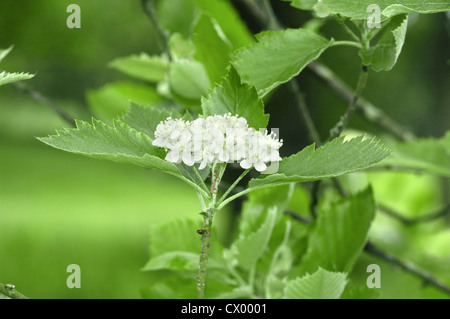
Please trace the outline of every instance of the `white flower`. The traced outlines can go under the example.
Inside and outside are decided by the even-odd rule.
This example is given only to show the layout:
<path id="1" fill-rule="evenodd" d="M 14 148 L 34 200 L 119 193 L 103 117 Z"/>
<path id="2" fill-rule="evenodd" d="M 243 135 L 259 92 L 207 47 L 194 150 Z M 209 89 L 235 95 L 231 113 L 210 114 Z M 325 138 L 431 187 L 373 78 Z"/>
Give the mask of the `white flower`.
<path id="1" fill-rule="evenodd" d="M 168 118 L 157 126 L 153 145 L 166 148 L 168 152 L 165 159 L 174 163 L 182 162 L 189 166 L 200 163 L 199 170 L 213 163 L 238 162 L 242 168 L 247 169 L 252 167 L 261 172 L 268 168 L 266 163 L 280 161 L 279 150 L 283 141 L 278 139 L 274 133 L 261 132 L 249 127 L 245 118 L 228 114 L 223 116 L 215 115 L 190 121 Z"/>

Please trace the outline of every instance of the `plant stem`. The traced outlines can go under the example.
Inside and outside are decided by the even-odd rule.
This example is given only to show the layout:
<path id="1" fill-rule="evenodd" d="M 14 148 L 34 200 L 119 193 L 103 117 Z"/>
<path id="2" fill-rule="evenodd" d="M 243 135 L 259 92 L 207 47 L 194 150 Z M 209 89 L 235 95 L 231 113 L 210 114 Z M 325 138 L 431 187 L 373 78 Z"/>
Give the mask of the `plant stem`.
<path id="1" fill-rule="evenodd" d="M 209 255 L 210 239 L 211 235 L 212 227 L 215 211 L 211 209 L 204 214 L 204 227 L 201 231 L 203 232 L 202 237 L 202 247 L 200 256 L 198 277 L 197 278 L 197 295 L 198 299 L 205 299 L 205 282 L 207 266 Z"/>
<path id="2" fill-rule="evenodd" d="M 8 284 L 5 285 L 5 284 L 0 283 L 0 294 L 2 294 L 12 299 L 28 299 L 28 298 L 16 290 L 15 289 L 14 285 Z"/>
<path id="3" fill-rule="evenodd" d="M 332 140 L 340 135 L 347 125 L 355 107 L 357 101 L 360 95 L 366 84 L 368 75 L 368 69 L 366 65 L 362 65 L 357 84 L 356 88 L 355 93 L 352 98 L 345 114 L 334 127 L 330 130 L 330 140 Z"/>
<path id="4" fill-rule="evenodd" d="M 334 16 L 339 24 L 343 27 L 346 32 L 356 41 L 359 42 L 361 41 L 359 37 L 355 34 L 345 22 L 343 18 L 338 14 Z"/>
<path id="5" fill-rule="evenodd" d="M 228 195 L 236 186 L 242 179 L 251 169 L 246 169 L 233 183 L 226 191 L 222 196 L 217 203 L 217 205 L 219 205 L 225 200 Z"/>
<path id="6" fill-rule="evenodd" d="M 331 43 L 330 47 L 342 45 L 352 46 L 360 49 L 362 48 L 361 44 L 359 42 L 351 41 L 335 41 Z"/>
<path id="7" fill-rule="evenodd" d="M 142 6 L 142 7 L 144 11 L 150 19 L 153 24 L 158 35 L 159 41 L 158 41 L 161 48 L 163 52 L 165 52 L 169 60 L 171 59 L 170 50 L 168 44 L 168 35 L 159 22 L 154 5 L 154 1 L 152 0 L 141 0 Z"/>
<path id="8" fill-rule="evenodd" d="M 407 130 L 401 125 L 388 116 L 385 112 L 375 106 L 371 103 L 360 97 L 356 103 L 356 108 L 364 117 L 367 120 L 390 133 L 400 140 L 407 141 L 414 139 L 414 134 Z M 353 93 L 351 88 L 338 76 L 330 69 L 326 66 L 317 62 L 313 62 L 308 65 L 308 67 L 311 71 L 329 87 L 337 93 L 343 98 L 348 101 L 352 100 Z"/>
<path id="9" fill-rule="evenodd" d="M 60 116 L 64 121 L 68 122 L 71 126 L 76 127 L 76 123 L 74 118 L 61 107 L 37 91 L 32 89 L 27 85 L 23 83 L 17 82 L 19 83 L 12 83 L 12 86 L 19 90 L 23 91 L 29 95 L 33 99 L 38 102 L 47 106 Z"/>

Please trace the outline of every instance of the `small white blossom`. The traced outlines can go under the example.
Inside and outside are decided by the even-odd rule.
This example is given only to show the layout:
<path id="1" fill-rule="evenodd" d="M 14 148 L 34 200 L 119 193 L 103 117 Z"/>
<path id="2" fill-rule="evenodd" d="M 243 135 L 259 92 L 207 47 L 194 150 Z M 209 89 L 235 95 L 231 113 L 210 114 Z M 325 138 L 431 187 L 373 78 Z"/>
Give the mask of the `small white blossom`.
<path id="1" fill-rule="evenodd" d="M 165 159 L 170 162 L 181 163 L 191 166 L 195 163 L 200 163 L 199 169 L 204 169 L 206 165 L 214 163 L 238 162 L 242 168 L 247 169 L 252 167 L 261 172 L 268 168 L 266 163 L 280 161 L 279 150 L 283 142 L 277 138 L 274 133 L 261 132 L 249 127 L 245 118 L 228 114 L 223 116 L 215 115 L 190 121 L 168 118 L 157 126 L 153 145 L 166 148 L 168 152 Z"/>

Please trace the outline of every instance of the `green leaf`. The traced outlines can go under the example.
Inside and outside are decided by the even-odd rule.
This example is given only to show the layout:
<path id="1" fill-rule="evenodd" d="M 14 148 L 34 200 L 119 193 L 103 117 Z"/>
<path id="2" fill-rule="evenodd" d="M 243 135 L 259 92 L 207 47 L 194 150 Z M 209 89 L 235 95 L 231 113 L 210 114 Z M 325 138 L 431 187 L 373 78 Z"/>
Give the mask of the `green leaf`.
<path id="1" fill-rule="evenodd" d="M 274 174 L 264 177 L 250 180 L 249 186 L 255 189 L 263 187 L 274 186 L 295 182 L 301 182 L 310 181 L 339 176 L 351 172 L 370 167 L 384 158 L 391 152 L 379 142 L 374 139 L 368 139 L 364 140 L 362 135 L 345 142 L 345 137 L 341 136 L 315 150 L 314 144 L 307 147 L 298 153 L 284 159 L 280 162 L 278 172 Z"/>
<path id="2" fill-rule="evenodd" d="M 287 29 L 282 31 L 269 31 L 261 33 L 257 35 L 258 43 L 252 45 L 237 52 L 233 63 L 245 83 L 255 86 L 259 93 L 263 95 L 300 73 L 307 64 L 319 57 L 326 48 L 330 45 L 332 41 L 322 37 L 311 31 L 306 29 Z"/>
<path id="3" fill-rule="evenodd" d="M 86 96 L 89 107 L 96 117 L 102 119 L 111 119 L 116 118 L 126 112 L 130 105 L 130 101 L 144 105 L 151 105 L 163 102 L 163 99 L 154 88 L 144 85 L 137 84 L 129 82 L 116 82 L 114 83 L 110 83 L 98 89 L 88 91 Z"/>
<path id="4" fill-rule="evenodd" d="M 369 188 L 357 194 L 328 205 L 323 205 L 319 208 L 318 217 L 308 238 L 308 248 L 298 268 L 291 273 L 292 276 L 315 272 L 319 266 L 330 271 L 349 272 L 362 250 L 366 242 L 369 229 L 375 215 L 375 205 L 371 188 Z"/>
<path id="5" fill-rule="evenodd" d="M 269 209 L 265 222 L 262 225 L 258 230 L 245 237 L 241 237 L 232 244 L 231 251 L 237 260 L 239 265 L 248 270 L 253 269 L 256 265 L 257 262 L 261 257 L 268 245 L 275 223 L 277 212 L 276 206 Z"/>
<path id="6" fill-rule="evenodd" d="M 171 62 L 169 74 L 169 84 L 172 90 L 177 94 L 186 99 L 199 100 L 201 96 L 206 96 L 210 86 L 210 82 L 204 66 L 200 62 L 187 60 L 180 60 L 172 63 Z"/>
<path id="7" fill-rule="evenodd" d="M 372 46 L 369 48 L 360 50 L 359 54 L 362 59 L 362 63 L 368 66 L 370 65 L 372 69 L 378 72 L 383 70 L 386 71 L 391 70 L 396 63 L 403 46 L 406 34 L 407 26 L 407 14 L 404 14 L 393 17 L 386 27 L 384 27 L 382 31 L 384 33 L 379 40 L 376 45 Z"/>
<path id="8" fill-rule="evenodd" d="M 158 107 L 152 106 L 146 107 L 142 106 L 132 103 L 128 111 L 120 120 L 126 123 L 131 127 L 139 131 L 144 133 L 153 140 L 157 125 L 162 121 L 166 120 L 169 117 L 179 118 L 181 116 L 178 112 Z"/>
<path id="9" fill-rule="evenodd" d="M 317 2 L 319 0 L 283 0 L 286 1 L 290 1 L 292 2 L 291 5 L 296 8 L 304 10 L 312 10 L 314 6 Z"/>
<path id="10" fill-rule="evenodd" d="M 219 85 L 215 87 L 213 91 L 211 91 L 207 99 L 203 98 L 202 101 L 203 116 L 216 115 L 222 115 L 231 112 L 232 114 L 241 116 L 247 119 L 249 126 L 257 129 L 266 127 L 268 123 L 269 115 L 264 114 L 264 106 L 255 89 L 247 84 L 241 83 L 241 80 L 235 69 L 231 67 L 228 74 Z"/>
<path id="11" fill-rule="evenodd" d="M 0 86 L 1 86 L 15 82 L 19 82 L 18 81 L 30 79 L 34 77 L 34 75 L 26 73 L 11 73 L 3 71 L 3 72 L 0 73 Z"/>
<path id="12" fill-rule="evenodd" d="M 237 287 L 230 291 L 227 291 L 213 297 L 213 299 L 249 299 L 253 298 L 253 294 L 252 289 L 250 286 L 239 286 L 241 287 Z"/>
<path id="13" fill-rule="evenodd" d="M 4 58 L 10 53 L 13 48 L 12 44 L 9 48 L 5 49 L 0 49 L 0 64 Z"/>
<path id="14" fill-rule="evenodd" d="M 154 272 L 146 273 L 146 277 L 150 277 L 148 281 L 153 284 L 141 289 L 142 298 L 153 299 L 193 299 L 197 298 L 197 294 L 195 284 L 195 279 L 193 276 L 189 276 L 180 271 L 156 271 Z"/>
<path id="15" fill-rule="evenodd" d="M 187 39 L 179 33 L 172 33 L 169 39 L 169 45 L 171 57 L 176 61 L 186 59 L 192 59 L 195 53 L 195 47 L 191 39 Z"/>
<path id="16" fill-rule="evenodd" d="M 212 17 L 218 24 L 223 31 L 225 35 L 233 45 L 234 49 L 240 48 L 252 42 L 253 40 L 253 36 L 242 19 L 239 14 L 230 1 L 216 0 L 196 0 L 197 4 L 201 10 L 203 12 Z"/>
<path id="17" fill-rule="evenodd" d="M 229 41 L 228 41 L 217 23 L 206 15 L 202 15 L 195 25 L 194 30 L 193 40 L 196 50 L 195 59 L 199 61 L 204 65 L 209 77 L 211 83 L 218 83 L 226 73 L 226 69 L 231 59 L 231 49 Z"/>
<path id="18" fill-rule="evenodd" d="M 444 137 L 440 139 L 434 138 L 423 138 L 408 142 L 400 142 L 393 147 L 394 149 L 393 153 L 388 157 L 379 163 L 380 166 L 390 165 L 422 170 L 432 174 L 450 177 L 450 131 L 447 131 Z"/>
<path id="19" fill-rule="evenodd" d="M 413 12 L 424 14 L 442 12 L 450 10 L 450 4 L 448 0 L 437 0 L 432 2 L 412 0 L 386 0 L 374 2 L 373 0 L 356 0 L 352 1 L 332 0 L 322 0 L 322 2 L 331 12 L 355 19 L 366 19 L 373 13 L 367 8 L 371 5 L 376 4 L 380 6 L 381 22 L 396 15 Z"/>
<path id="20" fill-rule="evenodd" d="M 69 152 L 99 159 L 109 160 L 121 163 L 133 164 L 147 168 L 152 168 L 176 176 L 195 188 L 200 190 L 198 185 L 181 175 L 175 164 L 164 160 L 164 150 L 158 147 L 152 146 L 152 139 L 145 134 L 134 129 L 125 123 L 115 120 L 112 127 L 100 121 L 93 119 L 93 125 L 83 121 L 76 121 L 77 128 L 71 129 L 58 130 L 56 135 L 40 138 L 39 140 L 55 148 Z"/>
<path id="21" fill-rule="evenodd" d="M 168 70 L 169 64 L 167 57 L 163 56 L 150 56 L 145 53 L 141 53 L 140 55 L 133 55 L 126 57 L 117 58 L 108 64 L 109 66 L 123 73 L 138 79 L 147 81 L 152 82 L 156 82 L 163 81 L 165 77 L 166 71 Z"/>
<path id="22" fill-rule="evenodd" d="M 285 289 L 285 293 L 284 298 L 289 299 L 339 299 L 345 288 L 347 281 L 347 274 L 339 272 L 330 272 L 320 268 L 316 272 L 310 275 L 305 275 L 304 277 L 293 280 L 288 283 Z"/>

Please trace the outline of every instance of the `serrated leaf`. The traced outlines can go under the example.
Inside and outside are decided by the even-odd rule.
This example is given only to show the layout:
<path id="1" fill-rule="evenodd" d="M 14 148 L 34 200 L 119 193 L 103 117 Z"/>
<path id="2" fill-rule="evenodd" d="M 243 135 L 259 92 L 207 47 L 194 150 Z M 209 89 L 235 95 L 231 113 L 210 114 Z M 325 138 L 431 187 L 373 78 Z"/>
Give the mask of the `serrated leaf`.
<path id="1" fill-rule="evenodd" d="M 408 142 L 400 142 L 393 146 L 394 150 L 391 155 L 379 163 L 380 166 L 389 165 L 398 166 L 422 170 L 429 173 L 443 176 L 450 177 L 450 131 L 447 131 L 446 135 L 440 139 L 434 138 L 423 138 Z"/>
<path id="2" fill-rule="evenodd" d="M 316 272 L 310 275 L 305 275 L 304 277 L 293 280 L 288 283 L 285 290 L 284 298 L 289 299 L 339 299 L 345 288 L 347 281 L 347 274 L 339 272 L 332 272 L 319 268 Z"/>
<path id="3" fill-rule="evenodd" d="M 204 66 L 200 62 L 187 60 L 180 60 L 175 62 L 171 63 L 169 74 L 169 83 L 171 90 L 183 98 L 193 100 L 199 100 L 201 96 L 206 96 L 210 86 L 210 82 Z"/>
<path id="4" fill-rule="evenodd" d="M 233 244 L 231 249 L 240 266 L 248 270 L 252 269 L 260 258 L 267 247 L 276 221 L 277 209 L 274 207 L 268 210 L 267 216 L 265 221 L 258 230 L 245 237 L 241 237 Z"/>
<path id="5" fill-rule="evenodd" d="M 391 70 L 397 61 L 403 46 L 406 34 L 407 26 L 407 14 L 402 14 L 392 18 L 386 27 L 384 27 L 382 31 L 384 33 L 376 44 L 366 49 L 362 48 L 359 52 L 363 64 L 368 66 L 370 65 L 372 69 L 378 72 L 383 70 L 386 71 Z"/>
<path id="6" fill-rule="evenodd" d="M 156 91 L 154 88 L 144 85 L 128 82 L 117 82 L 113 83 L 110 83 L 100 88 L 93 90 L 89 90 L 86 95 L 87 100 L 89 107 L 96 117 L 102 119 L 111 119 L 116 118 L 126 112 L 130 105 L 130 101 L 143 105 L 160 103 L 164 100 Z"/>
<path id="7" fill-rule="evenodd" d="M 268 125 L 269 115 L 264 113 L 264 107 L 262 101 L 254 88 L 244 83 L 241 83 L 241 79 L 235 69 L 231 67 L 227 75 L 218 86 L 215 87 L 213 91 L 211 91 L 207 98 L 202 98 L 202 108 L 204 116 L 217 115 L 222 115 L 230 113 L 241 116 L 247 119 L 249 126 L 257 129 L 264 128 Z"/>
<path id="8" fill-rule="evenodd" d="M 144 133 L 153 140 L 157 125 L 162 121 L 166 120 L 168 117 L 172 117 L 177 118 L 181 117 L 179 113 L 175 111 L 169 110 L 164 108 L 160 108 L 152 106 L 146 107 L 132 103 L 128 111 L 124 116 L 120 118 L 121 121 L 127 123 L 131 127 L 139 131 Z"/>
<path id="9" fill-rule="evenodd" d="M 226 38 L 216 21 L 203 14 L 199 19 L 194 27 L 193 41 L 196 50 L 194 58 L 203 64 L 208 74 L 211 83 L 218 83 L 226 73 L 227 67 L 231 59 L 231 49 L 229 41 Z"/>
<path id="10" fill-rule="evenodd" d="M 332 41 L 322 37 L 311 31 L 306 29 L 288 29 L 281 31 L 267 31 L 257 35 L 258 42 L 237 52 L 235 55 L 233 63 L 241 76 L 243 82 L 247 83 L 256 87 L 260 95 L 264 95 L 279 85 L 288 81 L 301 72 L 306 65 L 319 57 L 324 50 L 330 45 Z"/>
<path id="11" fill-rule="evenodd" d="M 123 73 L 138 79 L 148 81 L 153 83 L 156 82 L 163 81 L 165 77 L 166 71 L 168 70 L 169 64 L 167 57 L 163 56 L 150 56 L 144 52 L 139 55 L 132 55 L 130 56 L 117 58 L 110 62 L 109 66 Z"/>
<path id="12" fill-rule="evenodd" d="M 366 19 L 373 13 L 367 8 L 371 5 L 375 4 L 379 5 L 381 15 L 380 20 L 383 21 L 396 15 L 414 12 L 424 14 L 442 12 L 450 10 L 450 4 L 448 0 L 437 0 L 432 2 L 412 0 L 386 0 L 374 2 L 373 0 L 356 0 L 352 1 L 332 0 L 322 0 L 321 2 L 333 13 L 337 13 L 352 19 Z"/>
<path id="13" fill-rule="evenodd" d="M 345 137 L 339 137 L 315 150 L 314 144 L 307 147 L 298 153 L 285 158 L 280 162 L 278 172 L 274 174 L 264 177 L 250 180 L 249 187 L 256 189 L 263 187 L 282 185 L 294 182 L 301 182 L 310 181 L 339 176 L 351 172 L 367 168 L 380 161 L 387 156 L 391 152 L 386 147 L 382 146 L 380 142 L 373 139 L 368 139 L 364 140 L 362 135 L 348 141 L 344 141 Z"/>
<path id="14" fill-rule="evenodd" d="M 328 205 L 321 206 L 318 212 L 318 217 L 308 238 L 308 248 L 298 268 L 293 271 L 291 276 L 300 275 L 316 271 L 318 267 L 331 271 L 349 272 L 360 254 L 366 242 L 369 229 L 375 215 L 375 203 L 373 197 L 371 187 L 357 194 Z"/>
<path id="15" fill-rule="evenodd" d="M 0 73 L 0 86 L 24 80 L 30 79 L 34 77 L 34 75 L 26 73 L 11 73 L 4 71 Z"/>
<path id="16" fill-rule="evenodd" d="M 132 164 L 165 172 L 181 179 L 197 189 L 200 187 L 181 175 L 175 164 L 164 160 L 164 150 L 152 145 L 152 139 L 143 133 L 132 128 L 125 123 L 115 120 L 112 126 L 106 124 L 100 121 L 93 119 L 93 125 L 83 121 L 76 121 L 77 128 L 71 129 L 57 130 L 57 135 L 37 139 L 55 148 L 69 152 L 94 158 L 114 161 L 120 163 Z"/>

